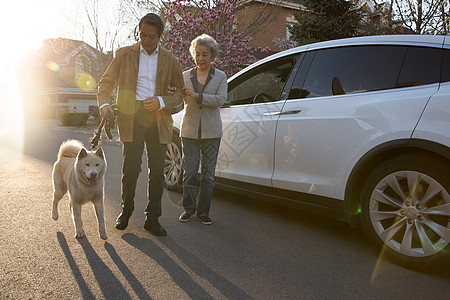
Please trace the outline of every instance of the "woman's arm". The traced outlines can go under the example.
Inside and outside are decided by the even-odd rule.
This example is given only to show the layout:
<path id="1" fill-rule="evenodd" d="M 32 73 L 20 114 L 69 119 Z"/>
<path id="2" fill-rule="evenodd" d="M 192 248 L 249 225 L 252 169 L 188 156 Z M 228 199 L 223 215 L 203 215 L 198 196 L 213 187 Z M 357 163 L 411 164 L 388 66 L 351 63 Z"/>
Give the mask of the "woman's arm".
<path id="1" fill-rule="evenodd" d="M 202 97 L 203 99 L 201 103 L 202 106 L 219 107 L 223 105 L 226 100 L 227 96 L 227 80 L 226 76 L 224 72 L 216 72 L 216 76 L 220 77 L 220 83 L 218 88 L 215 94 L 213 94 L 203 93 Z"/>

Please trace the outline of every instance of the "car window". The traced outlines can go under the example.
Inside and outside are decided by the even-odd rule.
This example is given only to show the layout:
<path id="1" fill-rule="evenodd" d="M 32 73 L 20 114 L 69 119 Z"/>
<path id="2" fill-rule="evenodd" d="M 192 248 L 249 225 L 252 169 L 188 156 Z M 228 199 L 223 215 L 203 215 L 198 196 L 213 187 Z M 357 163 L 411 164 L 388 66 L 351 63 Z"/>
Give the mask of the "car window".
<path id="1" fill-rule="evenodd" d="M 402 87 L 415 86 L 440 82 L 439 81 L 440 75 L 440 70 L 442 49 L 435 48 L 415 47 L 410 47 L 407 52 L 404 60 L 396 87 Z"/>
<path id="2" fill-rule="evenodd" d="M 443 55 L 442 68 L 441 82 L 446 82 L 450 81 L 450 50 L 448 49 L 444 49 Z"/>
<path id="3" fill-rule="evenodd" d="M 319 50 L 316 54 L 308 71 L 303 88 L 303 94 L 307 97 L 316 97 L 355 93 L 393 88 L 396 84 L 397 79 L 407 47 L 393 46 L 358 46 L 356 47 L 347 47 Z"/>
<path id="4" fill-rule="evenodd" d="M 229 84 L 226 105 L 235 105 L 267 102 L 278 101 L 283 90 L 292 68 L 295 62 L 293 58 L 277 60 L 263 65 L 243 74 L 234 80 Z"/>
<path id="5" fill-rule="evenodd" d="M 311 52 L 307 52 L 306 54 L 302 54 L 303 59 L 301 59 L 301 63 L 299 68 L 294 79 L 288 95 L 287 99 L 298 99 L 307 97 L 309 93 L 307 90 L 303 89 L 304 80 L 308 72 L 309 67 L 317 51 L 313 51 Z"/>

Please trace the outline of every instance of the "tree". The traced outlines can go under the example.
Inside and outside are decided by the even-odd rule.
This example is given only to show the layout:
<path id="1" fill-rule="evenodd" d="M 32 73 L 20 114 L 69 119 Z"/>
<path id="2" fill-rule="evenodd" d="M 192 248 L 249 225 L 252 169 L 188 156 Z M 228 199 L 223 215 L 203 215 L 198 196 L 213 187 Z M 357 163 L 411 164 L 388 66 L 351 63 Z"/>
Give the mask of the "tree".
<path id="1" fill-rule="evenodd" d="M 438 26 L 435 30 L 436 34 L 448 35 L 450 31 L 450 12 L 449 5 L 448 1 L 442 1 L 441 5 L 440 6 L 440 13 L 439 20 L 440 26 Z"/>
<path id="2" fill-rule="evenodd" d="M 448 0 L 389 0 L 385 1 L 381 0 L 358 0 L 357 2 L 362 6 L 368 8 L 368 13 L 363 20 L 362 28 L 363 34 L 371 35 L 372 34 L 390 34 L 405 33 L 428 34 L 438 34 L 447 35 L 450 28 L 449 18 L 450 14 Z"/>
<path id="3" fill-rule="evenodd" d="M 247 34 L 238 31 L 238 23 L 236 19 L 237 6 L 243 1 L 239 0 L 189 0 L 185 1 L 181 0 L 168 0 L 168 8 L 165 12 L 168 23 L 166 31 L 163 37 L 162 44 L 178 58 L 184 70 L 194 65 L 189 52 L 190 42 L 199 35 L 205 33 L 215 38 L 220 47 L 219 54 L 213 65 L 224 71 L 229 76 L 235 73 L 254 60 L 256 59 L 253 54 L 255 50 L 248 46 L 251 39 Z M 268 51 L 268 49 L 260 49 L 258 50 Z"/>
<path id="4" fill-rule="evenodd" d="M 74 29 L 71 38 L 79 39 L 91 45 L 100 52 L 105 53 L 113 51 L 119 47 L 127 41 L 127 36 L 121 34 L 124 24 L 123 19 L 120 13 L 123 5 L 121 1 L 115 1 L 112 6 L 109 0 L 83 0 L 73 4 L 70 15 L 67 15 L 67 19 Z"/>
<path id="5" fill-rule="evenodd" d="M 294 25 L 289 29 L 292 35 L 292 39 L 301 45 L 316 42 L 341 38 L 350 37 L 357 35 L 359 29 L 361 17 L 361 12 L 352 1 L 340 0 L 304 0 L 304 4 L 307 8 L 307 12 L 295 12 L 294 16 L 298 23 Z"/>
<path id="6" fill-rule="evenodd" d="M 426 27 L 425 32 L 431 34 L 435 34 L 448 35 L 450 28 L 450 17 L 449 0 L 441 0 L 436 3 L 437 7 L 436 11 L 432 19 L 429 23 L 428 27 Z M 429 2 L 425 4 L 431 5 L 432 3 Z"/>
<path id="7" fill-rule="evenodd" d="M 280 9 L 279 4 L 284 0 L 261 0 L 253 1 L 253 4 L 259 4 L 253 6 L 257 12 L 253 11 L 251 19 L 244 17 L 249 6 L 247 4 L 252 1 L 244 0 L 230 2 L 229 4 L 235 8 L 236 15 L 242 15 L 245 19 L 240 24 L 239 32 L 250 36 L 260 29 L 262 26 L 275 19 Z M 170 1 L 160 0 L 121 0 L 122 7 L 121 10 L 121 14 L 126 17 L 125 24 L 134 26 L 143 15 L 149 12 L 159 13 L 164 16 L 166 10 L 170 8 Z M 210 1 L 192 0 L 187 1 L 179 1 L 180 3 L 201 9 L 210 9 L 217 5 L 216 4 L 222 2 L 215 0 Z"/>
<path id="8" fill-rule="evenodd" d="M 73 38 L 82 40 L 86 43 L 92 45 L 98 51 L 96 59 L 90 67 L 89 74 L 79 74 L 84 78 L 88 75 L 98 81 L 101 77 L 112 59 L 114 50 L 127 41 L 128 37 L 120 34 L 123 27 L 123 22 L 120 13 L 122 5 L 120 1 L 116 2 L 117 5 L 108 5 L 111 3 L 104 0 L 83 0 L 74 4 L 73 9 L 76 13 L 67 17 L 69 23 L 73 25 L 76 30 L 74 34 L 72 34 Z"/>
<path id="9" fill-rule="evenodd" d="M 401 27 L 401 22 L 394 19 L 395 10 L 394 3 L 395 0 L 382 1 L 372 0 L 359 0 L 358 3 L 364 8 L 365 12 L 364 18 L 363 16 L 360 30 L 363 35 L 375 35 L 398 34 L 402 32 Z"/>
<path id="10" fill-rule="evenodd" d="M 137 41 L 138 37 L 137 26 L 140 19 L 147 13 L 151 12 L 162 15 L 164 10 L 168 7 L 167 2 L 160 0 L 119 0 L 121 5 L 119 11 L 122 17 L 123 23 L 127 30 L 128 34 L 128 40 L 133 41 Z"/>
<path id="11" fill-rule="evenodd" d="M 88 0 L 83 0 L 77 9 L 77 19 L 70 22 L 83 29 L 77 32 L 82 35 L 81 39 L 92 42 L 99 51 L 106 52 L 105 48 L 112 51 L 120 45 L 130 41 L 137 41 L 137 25 L 140 18 L 148 12 L 155 12 L 168 21 L 161 43 L 178 57 L 184 68 L 193 66 L 188 50 L 190 41 L 200 34 L 207 33 L 216 38 L 221 48 L 218 58 L 215 63 L 217 67 L 221 68 L 229 75 L 233 74 L 256 58 L 252 54 L 256 51 L 248 46 L 252 34 L 265 24 L 274 19 L 279 8 L 276 4 L 283 0 L 264 0 L 256 1 L 259 5 L 258 11 L 249 22 L 238 23 L 237 18 L 238 11 L 242 14 L 246 12 L 248 0 L 171 0 L 167 1 L 159 0 L 118 0 L 113 2 L 105 8 L 105 0 L 96 0 L 88 5 Z M 104 13 L 106 8 L 113 11 L 112 15 L 117 17 L 107 19 Z M 255 49 L 268 53 L 269 49 Z M 106 23 L 98 22 L 108 19 Z M 88 34 L 88 39 L 84 36 Z"/>
<path id="12" fill-rule="evenodd" d="M 273 41 L 281 51 L 282 51 L 293 48 L 299 46 L 297 42 L 289 38 L 274 38 Z"/>
<path id="13" fill-rule="evenodd" d="M 437 32 L 433 28 L 437 29 L 439 27 L 441 9 L 444 4 L 445 0 L 395 0 L 396 12 L 404 27 L 418 34 L 432 34 Z"/>

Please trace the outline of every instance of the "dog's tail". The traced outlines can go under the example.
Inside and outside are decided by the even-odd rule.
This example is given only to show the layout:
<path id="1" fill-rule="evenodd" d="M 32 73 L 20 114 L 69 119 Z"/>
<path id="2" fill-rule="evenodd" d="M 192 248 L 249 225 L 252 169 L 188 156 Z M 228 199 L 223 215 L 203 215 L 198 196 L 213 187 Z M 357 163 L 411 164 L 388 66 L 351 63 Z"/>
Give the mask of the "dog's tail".
<path id="1" fill-rule="evenodd" d="M 65 140 L 61 145 L 58 154 L 58 159 L 63 158 L 61 157 L 73 158 L 77 157 L 79 151 L 83 146 L 82 142 L 81 142 L 77 140 Z"/>

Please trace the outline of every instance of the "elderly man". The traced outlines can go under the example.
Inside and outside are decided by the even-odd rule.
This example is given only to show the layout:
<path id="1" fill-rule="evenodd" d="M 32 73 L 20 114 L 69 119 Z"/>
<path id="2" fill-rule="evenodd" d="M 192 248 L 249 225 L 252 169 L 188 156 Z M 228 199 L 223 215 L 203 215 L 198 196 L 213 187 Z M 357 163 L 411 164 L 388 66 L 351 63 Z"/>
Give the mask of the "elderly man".
<path id="1" fill-rule="evenodd" d="M 164 166 L 166 149 L 172 138 L 172 121 L 171 110 L 182 103 L 183 96 L 182 92 L 183 82 L 180 64 L 175 57 L 159 45 L 159 41 L 162 36 L 164 28 L 164 23 L 158 15 L 150 13 L 141 18 L 138 27 L 139 40 L 136 44 L 118 49 L 114 58 L 99 82 L 97 98 L 102 117 L 108 111 L 112 112 L 110 104 L 110 98 L 116 84 L 118 84 L 118 89 L 116 103 L 118 107 L 118 128 L 120 140 L 123 144 L 122 189 L 122 211 L 117 220 L 115 227 L 120 230 L 124 230 L 128 225 L 128 221 L 134 210 L 134 200 L 136 184 L 141 168 L 143 150 L 145 145 L 147 154 L 149 173 L 148 178 L 148 204 L 145 211 L 146 217 L 144 228 L 153 234 L 161 236 L 166 235 L 166 231 L 160 224 L 158 219 L 161 215 L 161 202 L 164 186 Z M 168 94 L 169 87 L 175 92 Z"/>

